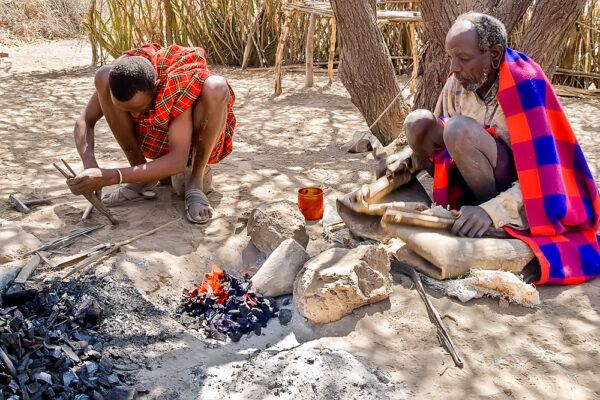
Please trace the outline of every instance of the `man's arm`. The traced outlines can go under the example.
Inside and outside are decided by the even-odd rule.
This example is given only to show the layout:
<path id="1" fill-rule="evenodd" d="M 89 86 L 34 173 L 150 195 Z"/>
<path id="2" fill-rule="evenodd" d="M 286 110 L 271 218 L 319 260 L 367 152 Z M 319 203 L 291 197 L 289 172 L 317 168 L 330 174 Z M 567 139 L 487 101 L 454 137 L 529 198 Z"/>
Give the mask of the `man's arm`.
<path id="1" fill-rule="evenodd" d="M 168 133 L 169 153 L 152 161 L 136 166 L 125 168 L 119 168 L 123 183 L 152 182 L 178 173 L 184 170 L 187 164 L 193 129 L 192 106 L 171 121 Z M 107 169 L 91 168 L 85 170 L 72 179 L 68 180 L 69 187 L 74 194 L 89 193 L 101 189 L 102 187 L 119 183 L 119 174 L 116 169 Z"/>
<path id="2" fill-rule="evenodd" d="M 478 206 L 465 206 L 461 208 L 459 217 L 454 224 L 452 230 L 453 233 L 469 237 L 479 237 L 483 235 L 487 229 L 491 227 L 500 228 L 504 226 L 509 226 L 518 230 L 524 230 L 529 228 L 525 213 L 520 183 L 516 180 L 511 187 L 505 191 L 498 194 L 497 196 Z"/>
<path id="3" fill-rule="evenodd" d="M 120 169 L 123 176 L 123 182 L 150 182 L 174 175 L 184 170 L 187 164 L 193 132 L 192 107 L 190 107 L 181 114 L 170 121 L 168 133 L 169 153 L 163 156 L 144 164 L 127 168 Z"/>
<path id="4" fill-rule="evenodd" d="M 75 123 L 74 131 L 74 135 L 76 147 L 85 168 L 97 168 L 98 166 L 94 152 L 94 128 L 96 123 L 103 115 L 98 98 L 97 92 L 94 92 L 84 110 Z"/>

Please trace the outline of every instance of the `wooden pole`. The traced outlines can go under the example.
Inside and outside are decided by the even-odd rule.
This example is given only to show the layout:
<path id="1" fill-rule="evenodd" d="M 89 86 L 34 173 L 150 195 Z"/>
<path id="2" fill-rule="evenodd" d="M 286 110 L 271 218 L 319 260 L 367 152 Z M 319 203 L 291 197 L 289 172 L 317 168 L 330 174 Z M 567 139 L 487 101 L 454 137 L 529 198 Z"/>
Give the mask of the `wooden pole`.
<path id="1" fill-rule="evenodd" d="M 413 80 L 410 88 L 411 92 L 414 92 L 416 88 L 416 80 L 418 68 L 418 63 L 417 46 L 416 41 L 415 22 L 411 22 L 409 25 L 410 34 L 411 42 L 411 50 L 413 61 Z"/>
<path id="2" fill-rule="evenodd" d="M 306 68 L 305 87 L 312 87 L 314 84 L 313 66 L 314 44 L 314 38 L 316 23 L 316 18 L 317 18 L 315 13 L 311 13 L 310 16 L 308 30 L 307 34 L 305 54 L 306 62 Z"/>
<path id="3" fill-rule="evenodd" d="M 285 12 L 285 19 L 281 34 L 280 36 L 276 53 L 276 59 L 274 73 L 274 92 L 276 96 L 280 95 L 282 92 L 281 75 L 283 59 L 283 53 L 285 45 L 285 42 L 289 33 L 292 14 L 292 12 Z"/>
<path id="4" fill-rule="evenodd" d="M 113 225 L 118 225 L 119 223 L 110 212 L 111 211 L 107 210 L 103 203 L 96 197 L 94 193 L 86 193 L 82 195 L 95 207 L 95 208 L 109 219 Z M 53 166 L 67 179 L 73 178 L 75 175 L 71 176 L 55 163 L 53 163 Z M 68 166 L 64 160 L 61 161 Z M 69 166 L 69 170 L 72 171 L 72 170 Z"/>
<path id="5" fill-rule="evenodd" d="M 335 52 L 337 33 L 336 22 L 335 18 L 331 18 L 331 31 L 330 44 L 328 64 L 328 84 L 332 86 L 333 80 L 333 69 Z"/>
<path id="6" fill-rule="evenodd" d="M 99 60 L 98 54 L 100 46 L 98 44 L 93 33 L 89 31 L 88 35 L 90 43 L 92 50 L 92 65 L 97 65 Z M 90 1 L 86 15 L 86 21 L 91 29 L 95 30 L 94 21 L 94 17 L 96 10 L 96 0 L 90 0 Z"/>

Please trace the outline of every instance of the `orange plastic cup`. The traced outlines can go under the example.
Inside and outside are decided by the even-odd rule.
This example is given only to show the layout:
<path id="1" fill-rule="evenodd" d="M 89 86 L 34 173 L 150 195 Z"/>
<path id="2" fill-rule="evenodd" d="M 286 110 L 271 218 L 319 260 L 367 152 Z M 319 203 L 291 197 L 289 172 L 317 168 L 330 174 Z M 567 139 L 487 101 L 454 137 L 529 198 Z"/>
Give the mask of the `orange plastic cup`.
<path id="1" fill-rule="evenodd" d="M 318 220 L 323 218 L 323 190 L 315 187 L 306 187 L 298 190 L 298 206 L 306 220 Z"/>

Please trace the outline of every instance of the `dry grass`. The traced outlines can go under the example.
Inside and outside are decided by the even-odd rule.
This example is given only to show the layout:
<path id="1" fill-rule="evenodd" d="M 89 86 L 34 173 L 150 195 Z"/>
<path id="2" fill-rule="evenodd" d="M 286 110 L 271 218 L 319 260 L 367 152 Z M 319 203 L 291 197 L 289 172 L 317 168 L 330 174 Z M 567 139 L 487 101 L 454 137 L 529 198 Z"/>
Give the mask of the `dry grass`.
<path id="1" fill-rule="evenodd" d="M 116 57 L 123 51 L 147 42 L 201 46 L 206 49 L 209 60 L 213 63 L 242 66 L 246 49 L 248 66 L 273 66 L 275 61 L 275 54 L 284 16 L 281 9 L 283 0 L 0 0 L 0 44 L 10 44 L 42 38 L 68 38 L 83 34 L 82 19 L 96 53 L 95 61 L 102 63 L 109 57 Z M 593 83 L 600 87 L 600 80 L 595 74 L 600 74 L 600 0 L 588 0 L 588 4 L 578 22 L 563 44 L 559 66 L 563 70 L 555 75 L 554 82 L 586 89 Z M 383 25 L 382 32 L 399 73 L 410 73 L 412 69 L 409 24 Z M 307 14 L 295 14 L 284 54 L 284 64 L 303 63 L 308 19 Z M 328 18 L 318 18 L 315 35 L 314 61 L 327 61 L 331 26 Z M 528 12 L 513 33 L 512 41 L 517 43 L 532 14 Z M 378 5 L 387 9 L 418 9 L 417 3 L 390 3 Z M 419 23 L 416 28 L 419 49 L 427 37 Z M 567 69 L 579 73 L 568 73 Z"/>
<path id="2" fill-rule="evenodd" d="M 82 22 L 87 6 L 88 0 L 1 0 L 0 5 L 0 45 L 14 45 L 40 39 L 65 39 L 84 35 L 85 31 Z"/>

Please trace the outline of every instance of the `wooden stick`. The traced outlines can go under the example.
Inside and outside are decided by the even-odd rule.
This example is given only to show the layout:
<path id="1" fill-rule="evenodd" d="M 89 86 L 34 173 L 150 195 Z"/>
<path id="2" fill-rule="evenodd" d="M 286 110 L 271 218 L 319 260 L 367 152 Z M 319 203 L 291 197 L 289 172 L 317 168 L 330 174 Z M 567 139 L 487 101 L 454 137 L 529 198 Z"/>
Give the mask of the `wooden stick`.
<path id="1" fill-rule="evenodd" d="M 64 260 L 57 264 L 55 270 L 59 270 L 74 264 L 83 260 L 88 257 L 92 254 L 98 251 L 107 249 L 113 245 L 110 243 L 102 243 L 86 251 L 73 256 Z"/>
<path id="2" fill-rule="evenodd" d="M 21 270 L 16 278 L 15 277 L 14 283 L 21 284 L 26 282 L 29 277 L 39 265 L 41 262 L 41 258 L 38 253 L 31 258 Z"/>
<path id="3" fill-rule="evenodd" d="M 330 45 L 328 63 L 328 84 L 332 86 L 333 80 L 333 68 L 335 53 L 336 42 L 337 38 L 336 25 L 336 19 L 331 17 L 331 28 Z"/>
<path id="4" fill-rule="evenodd" d="M 409 25 L 410 34 L 411 42 L 411 51 L 413 59 L 413 68 L 412 77 L 416 78 L 418 71 L 418 63 L 417 46 L 416 42 L 415 23 L 411 22 Z M 416 79 L 413 79 L 410 90 L 414 92 L 416 88 Z"/>
<path id="5" fill-rule="evenodd" d="M 40 258 L 43 261 L 49 266 L 53 268 L 55 268 L 55 266 L 49 259 L 45 257 L 45 253 L 43 252 L 36 252 L 36 253 Z"/>
<path id="6" fill-rule="evenodd" d="M 105 207 L 99 199 L 92 193 L 86 193 L 82 195 L 95 207 L 95 208 L 109 219 L 113 225 L 118 225 L 119 223 L 110 212 Z M 53 165 L 67 180 L 73 177 L 67 173 L 60 167 L 54 162 Z"/>
<path id="7" fill-rule="evenodd" d="M 441 217 L 407 210 L 388 209 L 383 217 L 383 221 L 399 224 L 423 227 L 450 231 L 457 219 Z M 486 230 L 483 236 L 504 239 L 510 236 L 502 229 L 497 229 L 492 226 Z"/>
<path id="8" fill-rule="evenodd" d="M 316 14 L 310 13 L 309 25 L 308 26 L 306 43 L 305 52 L 306 72 L 305 77 L 305 87 L 312 87 L 314 84 L 313 68 L 314 46 L 314 38 L 316 23 Z"/>
<path id="9" fill-rule="evenodd" d="M 77 174 L 64 159 L 61 158 L 61 161 L 70 172 L 74 178 Z"/>
<path id="10" fill-rule="evenodd" d="M 73 240 L 83 235 L 90 233 L 103 227 L 105 225 L 98 225 L 93 227 L 61 237 L 50 242 L 45 243 L 41 246 L 35 249 L 28 251 L 23 255 L 26 256 L 33 254 L 39 251 L 51 250 L 56 248 L 60 246 L 65 246 Z"/>
<path id="11" fill-rule="evenodd" d="M 180 220 L 173 220 L 158 227 L 144 233 L 142 233 L 131 238 L 117 243 L 116 245 L 117 247 L 121 247 L 131 243 L 141 238 L 151 235 L 164 228 L 179 221 Z"/>
<path id="12" fill-rule="evenodd" d="M 277 49 L 276 54 L 276 59 L 274 71 L 274 91 L 276 96 L 280 95 L 282 92 L 281 73 L 281 69 L 283 61 L 283 53 L 285 45 L 286 40 L 290 30 L 291 19 L 293 12 L 289 11 L 285 11 L 285 20 L 279 40 Z"/>
<path id="13" fill-rule="evenodd" d="M 67 278 L 75 273 L 80 271 L 84 269 L 88 266 L 105 257 L 110 255 L 115 252 L 121 247 L 131 243 L 141 238 L 151 235 L 164 228 L 180 220 L 173 220 L 149 231 L 143 233 L 135 236 L 129 239 L 119 242 L 115 244 L 110 244 L 109 243 L 110 247 L 98 251 L 98 253 L 91 253 L 91 256 L 78 264 L 70 271 L 64 275 L 63 279 Z M 90 255 L 90 253 L 93 249 L 89 251 L 88 250 L 87 255 Z"/>
<path id="14" fill-rule="evenodd" d="M 92 205 L 91 203 L 87 205 L 86 209 L 83 214 L 82 216 L 82 220 L 86 220 L 88 218 L 92 211 L 94 207 L 93 208 L 93 203 Z"/>
<path id="15" fill-rule="evenodd" d="M 456 348 L 438 312 L 430 301 L 425 292 L 420 278 L 414 268 L 410 267 L 410 275 L 414 282 L 418 292 L 424 303 L 425 303 L 428 314 L 433 323 L 436 325 L 438 337 L 441 343 L 448 351 L 453 359 L 456 366 L 463 368 L 464 364 L 461 358 L 457 352 Z"/>
<path id="16" fill-rule="evenodd" d="M 452 218 L 446 218 L 423 214 L 410 212 L 411 211 L 404 211 L 396 209 L 390 209 L 384 216 L 385 221 L 400 224 L 417 226 L 445 230 L 450 230 L 456 220 Z"/>

